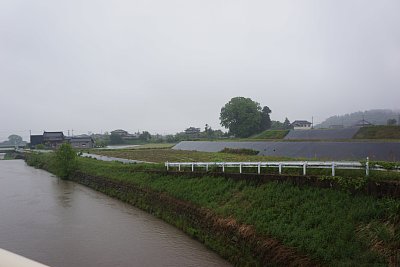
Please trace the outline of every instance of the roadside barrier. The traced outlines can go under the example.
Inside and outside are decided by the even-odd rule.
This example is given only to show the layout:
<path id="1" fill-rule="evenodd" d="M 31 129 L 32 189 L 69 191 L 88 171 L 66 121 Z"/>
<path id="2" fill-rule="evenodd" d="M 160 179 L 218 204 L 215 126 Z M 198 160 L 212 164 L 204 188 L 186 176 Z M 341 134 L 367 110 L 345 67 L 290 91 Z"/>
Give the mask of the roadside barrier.
<path id="1" fill-rule="evenodd" d="M 243 173 L 243 168 L 257 168 L 257 173 L 260 174 L 262 169 L 267 167 L 278 168 L 279 174 L 283 174 L 282 173 L 283 168 L 303 168 L 303 175 L 307 174 L 307 168 L 326 169 L 331 169 L 332 176 L 335 176 L 335 170 L 340 169 L 365 169 L 365 175 L 368 177 L 370 170 L 387 170 L 378 165 L 370 166 L 368 157 L 365 164 L 356 161 L 350 162 L 339 162 L 317 161 L 291 161 L 269 162 L 166 162 L 165 165 L 167 172 L 171 168 L 177 168 L 180 172 L 182 167 L 191 167 L 191 170 L 193 173 L 196 167 L 204 168 L 206 172 L 211 167 L 221 167 L 224 173 L 226 168 L 239 168 L 239 173 Z M 398 167 L 395 171 L 399 171 Z"/>

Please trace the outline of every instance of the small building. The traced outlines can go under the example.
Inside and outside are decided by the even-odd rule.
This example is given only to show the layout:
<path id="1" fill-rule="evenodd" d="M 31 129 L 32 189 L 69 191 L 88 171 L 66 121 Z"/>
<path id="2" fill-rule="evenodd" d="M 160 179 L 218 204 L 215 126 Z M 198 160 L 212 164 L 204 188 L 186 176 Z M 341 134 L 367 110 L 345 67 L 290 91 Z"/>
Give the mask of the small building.
<path id="1" fill-rule="evenodd" d="M 192 137 L 196 137 L 199 136 L 200 132 L 200 128 L 192 127 L 190 127 L 185 130 L 185 134 Z"/>
<path id="2" fill-rule="evenodd" d="M 292 123 L 293 129 L 298 130 L 307 130 L 312 128 L 312 123 L 305 120 L 296 120 Z"/>
<path id="3" fill-rule="evenodd" d="M 83 136 L 85 137 L 71 137 L 69 140 L 69 142 L 73 148 L 93 148 L 94 146 L 94 141 L 92 137 L 88 136 Z"/>
<path id="4" fill-rule="evenodd" d="M 43 144 L 48 147 L 51 148 L 57 148 L 62 145 L 65 141 L 65 138 L 63 132 L 44 132 L 43 135 Z"/>
<path id="5" fill-rule="evenodd" d="M 353 125 L 356 126 L 360 127 L 367 126 L 372 126 L 373 124 L 369 122 L 364 119 L 358 121 Z"/>
<path id="6" fill-rule="evenodd" d="M 30 135 L 30 146 L 31 148 L 35 148 L 38 144 L 39 145 L 43 144 L 43 135 Z"/>
<path id="7" fill-rule="evenodd" d="M 123 140 L 134 140 L 139 138 L 139 134 L 129 134 L 128 131 L 122 130 L 123 129 L 118 129 L 111 132 L 112 135 L 116 135 L 120 136 Z"/>
<path id="8" fill-rule="evenodd" d="M 120 129 L 116 129 L 118 130 L 111 131 L 111 134 L 116 135 L 123 137 L 128 135 L 128 132 L 124 130 Z"/>

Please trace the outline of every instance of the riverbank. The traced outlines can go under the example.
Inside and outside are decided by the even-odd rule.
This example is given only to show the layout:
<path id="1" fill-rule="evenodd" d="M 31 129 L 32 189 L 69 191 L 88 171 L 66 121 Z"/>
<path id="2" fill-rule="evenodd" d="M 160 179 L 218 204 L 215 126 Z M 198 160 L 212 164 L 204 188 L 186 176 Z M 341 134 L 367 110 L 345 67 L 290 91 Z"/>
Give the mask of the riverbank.
<path id="1" fill-rule="evenodd" d="M 219 177 L 187 177 L 145 173 L 140 170 L 156 168 L 152 165 L 125 165 L 117 163 L 101 162 L 91 159 L 79 159 L 78 171 L 70 178 L 96 189 L 124 200 L 163 218 L 198 239 L 230 261 L 239 265 L 252 264 L 266 265 L 272 262 L 281 266 L 296 263 L 303 265 L 314 265 L 318 264 L 334 266 L 353 265 L 394 265 L 398 262 L 399 240 L 398 210 L 400 205 L 398 200 L 384 198 L 380 199 L 368 196 L 352 195 L 345 191 L 307 187 L 299 187 L 286 183 L 272 182 L 256 186 L 244 181 L 235 181 Z M 27 162 L 51 171 L 51 155 L 36 155 Z M 262 241 L 253 238 L 263 238 Z"/>

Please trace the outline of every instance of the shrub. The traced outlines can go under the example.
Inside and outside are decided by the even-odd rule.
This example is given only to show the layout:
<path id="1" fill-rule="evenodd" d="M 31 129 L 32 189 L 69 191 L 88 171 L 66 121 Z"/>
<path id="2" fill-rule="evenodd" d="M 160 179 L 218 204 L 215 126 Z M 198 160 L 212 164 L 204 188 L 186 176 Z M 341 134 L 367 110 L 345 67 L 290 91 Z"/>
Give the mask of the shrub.
<path id="1" fill-rule="evenodd" d="M 65 179 L 66 179 L 76 170 L 77 166 L 77 157 L 76 153 L 70 144 L 66 143 L 65 143 L 60 146 L 56 152 L 55 162 L 56 168 L 56 173 L 60 178 Z"/>
<path id="2" fill-rule="evenodd" d="M 224 153 L 238 154 L 245 155 L 256 155 L 260 152 L 259 151 L 251 149 L 241 149 L 229 148 L 225 148 L 219 152 Z"/>

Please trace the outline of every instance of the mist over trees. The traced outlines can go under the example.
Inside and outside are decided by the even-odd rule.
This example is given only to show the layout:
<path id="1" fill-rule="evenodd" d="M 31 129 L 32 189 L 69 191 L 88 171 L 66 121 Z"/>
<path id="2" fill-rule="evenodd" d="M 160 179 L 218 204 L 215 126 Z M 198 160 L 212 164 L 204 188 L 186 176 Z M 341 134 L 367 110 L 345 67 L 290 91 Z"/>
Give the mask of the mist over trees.
<path id="1" fill-rule="evenodd" d="M 14 145 L 12 146 L 19 145 L 26 145 L 26 143 L 21 136 L 15 134 L 11 134 L 13 135 L 8 136 L 8 140 L 6 141 L 0 142 L 0 145 Z"/>
<path id="2" fill-rule="evenodd" d="M 321 123 L 315 126 L 317 128 L 328 128 L 332 125 L 342 125 L 345 127 L 353 126 L 358 122 L 363 119 L 375 125 L 387 125 L 388 121 L 393 119 L 398 120 L 400 112 L 400 110 L 378 109 L 373 109 L 375 110 L 360 111 L 348 114 L 341 115 L 337 115 L 330 117 Z"/>

